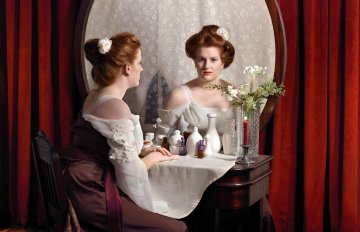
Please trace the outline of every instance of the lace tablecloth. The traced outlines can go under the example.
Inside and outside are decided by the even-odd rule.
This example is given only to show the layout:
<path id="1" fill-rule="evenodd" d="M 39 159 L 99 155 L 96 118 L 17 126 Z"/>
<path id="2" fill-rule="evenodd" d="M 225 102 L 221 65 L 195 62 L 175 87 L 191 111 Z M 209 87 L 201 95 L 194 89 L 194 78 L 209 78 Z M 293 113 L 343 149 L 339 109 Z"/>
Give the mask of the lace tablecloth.
<path id="1" fill-rule="evenodd" d="M 235 156 L 216 154 L 211 157 L 207 157 L 202 159 L 196 158 L 189 156 L 181 156 L 179 160 L 162 162 L 152 167 L 149 171 L 149 177 L 154 203 L 155 211 L 160 214 L 177 219 L 185 217 L 191 213 L 194 208 L 198 205 L 204 192 L 209 185 L 222 176 L 235 164 Z"/>

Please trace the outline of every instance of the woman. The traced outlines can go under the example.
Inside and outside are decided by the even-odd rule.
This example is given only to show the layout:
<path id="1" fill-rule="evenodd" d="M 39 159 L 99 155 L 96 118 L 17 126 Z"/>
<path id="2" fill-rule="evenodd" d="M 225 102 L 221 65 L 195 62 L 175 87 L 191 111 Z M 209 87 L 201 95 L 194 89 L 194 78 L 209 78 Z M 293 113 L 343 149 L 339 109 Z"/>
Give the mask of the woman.
<path id="1" fill-rule="evenodd" d="M 215 25 L 209 25 L 203 27 L 201 31 L 193 35 L 186 41 L 185 48 L 187 56 L 193 59 L 198 76 L 194 79 L 174 89 L 171 93 L 164 107 L 160 112 L 161 121 L 159 124 L 159 128 L 162 133 L 166 133 L 171 128 L 179 129 L 182 131 L 187 131 L 191 130 L 193 126 L 197 126 L 203 135 L 207 128 L 208 124 L 207 113 L 217 113 L 218 117 L 216 121 L 216 126 L 219 133 L 223 133 L 224 129 L 225 119 L 234 117 L 233 109 L 230 103 L 222 94 L 220 90 L 206 88 L 209 84 L 230 85 L 226 81 L 222 80 L 220 75 L 222 70 L 230 66 L 234 58 L 235 52 L 234 46 L 226 38 L 227 34 L 226 30 Z"/>
<path id="2" fill-rule="evenodd" d="M 198 126 L 200 134 L 205 135 L 208 125 L 207 113 L 217 113 L 216 124 L 217 131 L 221 134 L 225 131 L 226 119 L 235 117 L 233 108 L 230 103 L 222 94 L 221 90 L 206 88 L 211 84 L 216 84 L 226 86 L 231 84 L 221 79 L 221 71 L 230 66 L 233 61 L 235 53 L 234 47 L 228 39 L 229 35 L 225 28 L 222 28 L 216 25 L 207 25 L 202 28 L 201 31 L 193 35 L 186 41 L 185 48 L 187 56 L 193 60 L 198 76 L 194 79 L 174 89 L 171 93 L 160 114 L 161 121 L 158 125 L 158 133 L 166 134 L 171 129 L 179 129 L 182 131 L 191 131 L 193 126 Z M 267 231 L 273 231 L 273 223 L 270 209 L 266 198 L 264 198 L 264 212 L 263 221 Z M 233 226 L 229 222 L 232 217 L 223 212 L 220 215 L 221 227 L 225 228 Z M 196 215 L 192 214 L 184 219 L 189 222 L 189 227 L 195 226 L 201 228 L 203 225 L 197 223 Z M 206 210 L 200 213 L 205 214 Z"/>
<path id="3" fill-rule="evenodd" d="M 146 230 L 157 231 L 187 231 L 186 226 L 183 222 L 168 218 L 152 212 L 153 208 L 147 170 L 151 168 L 155 163 L 168 160 L 172 160 L 177 158 L 164 149 L 160 148 L 150 148 L 140 151 L 143 144 L 143 136 L 139 122 L 139 117 L 131 113 L 129 107 L 122 99 L 128 89 L 139 85 L 140 73 L 142 72 L 140 42 L 133 34 L 121 33 L 109 39 L 92 39 L 85 44 L 85 50 L 86 58 L 93 64 L 92 77 L 98 88 L 90 92 L 85 101 L 81 112 L 72 130 L 73 140 L 69 155 L 70 163 L 64 175 L 68 194 L 78 216 L 81 226 L 87 231 L 142 231 Z M 144 158 L 139 159 L 139 154 Z"/>

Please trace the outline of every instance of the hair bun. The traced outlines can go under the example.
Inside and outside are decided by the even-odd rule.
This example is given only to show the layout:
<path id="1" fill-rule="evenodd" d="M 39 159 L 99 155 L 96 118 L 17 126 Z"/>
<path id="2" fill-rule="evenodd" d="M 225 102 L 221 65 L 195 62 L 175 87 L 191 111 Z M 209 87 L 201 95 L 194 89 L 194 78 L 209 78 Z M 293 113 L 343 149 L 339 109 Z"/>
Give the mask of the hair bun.
<path id="1" fill-rule="evenodd" d="M 102 58 L 103 55 L 100 53 L 99 52 L 98 43 L 99 39 L 93 39 L 85 43 L 84 49 L 86 58 L 88 59 L 93 66 L 97 66 L 96 65 Z"/>

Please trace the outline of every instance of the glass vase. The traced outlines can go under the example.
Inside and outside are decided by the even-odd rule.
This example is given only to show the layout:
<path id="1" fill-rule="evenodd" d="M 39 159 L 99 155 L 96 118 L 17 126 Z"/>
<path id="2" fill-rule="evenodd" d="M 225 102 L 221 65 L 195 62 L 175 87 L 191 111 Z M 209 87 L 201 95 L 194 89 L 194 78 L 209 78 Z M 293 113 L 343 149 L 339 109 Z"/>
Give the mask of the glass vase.
<path id="1" fill-rule="evenodd" d="M 257 158 L 259 149 L 259 137 L 260 107 L 258 107 L 247 114 L 245 112 L 241 107 L 235 107 L 235 141 L 234 146 L 235 155 L 239 158 L 244 158 L 244 152 L 243 148 L 244 142 L 244 119 L 247 115 L 248 125 L 248 134 L 247 132 L 248 141 L 247 139 L 248 145 L 247 152 L 248 158 Z"/>
<path id="2" fill-rule="evenodd" d="M 248 154 L 249 158 L 257 158 L 259 154 L 259 135 L 260 115 L 260 107 L 257 107 L 257 108 L 251 111 L 248 116 L 249 128 L 248 133 L 249 131 L 249 145 L 250 145 Z"/>

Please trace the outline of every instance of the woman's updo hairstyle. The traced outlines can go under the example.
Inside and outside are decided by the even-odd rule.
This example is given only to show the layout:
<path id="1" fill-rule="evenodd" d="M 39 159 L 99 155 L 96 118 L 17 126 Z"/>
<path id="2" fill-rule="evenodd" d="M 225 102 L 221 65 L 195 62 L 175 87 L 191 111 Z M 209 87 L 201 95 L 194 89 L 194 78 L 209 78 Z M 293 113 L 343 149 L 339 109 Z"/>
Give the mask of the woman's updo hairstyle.
<path id="1" fill-rule="evenodd" d="M 215 25 L 208 25 L 203 27 L 201 31 L 193 35 L 187 40 L 185 46 L 186 55 L 194 60 L 196 59 L 196 52 L 198 48 L 203 47 L 216 47 L 220 49 L 220 56 L 224 64 L 224 68 L 227 68 L 233 61 L 235 53 L 235 49 L 233 45 L 227 40 L 217 33 L 219 26 Z"/>
<path id="2" fill-rule="evenodd" d="M 98 45 L 99 39 L 92 39 L 86 42 L 84 48 L 86 57 L 92 65 L 92 70 L 91 74 L 94 81 L 99 87 L 104 87 L 108 86 L 113 83 L 121 68 L 128 64 L 132 64 L 134 61 L 141 44 L 138 38 L 134 35 L 130 33 L 121 33 L 114 36 L 109 39 L 112 41 L 111 46 L 109 50 L 103 54 L 100 51 Z"/>

